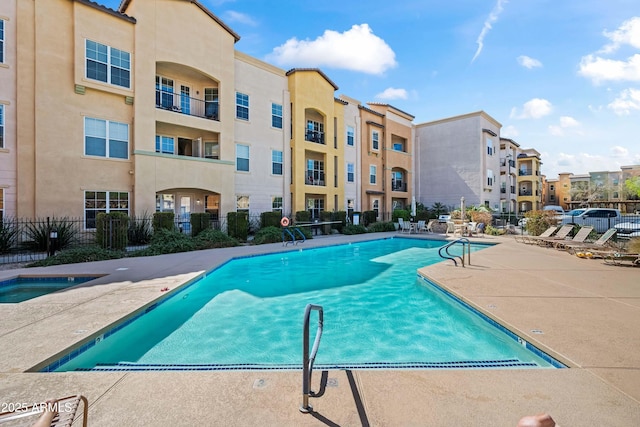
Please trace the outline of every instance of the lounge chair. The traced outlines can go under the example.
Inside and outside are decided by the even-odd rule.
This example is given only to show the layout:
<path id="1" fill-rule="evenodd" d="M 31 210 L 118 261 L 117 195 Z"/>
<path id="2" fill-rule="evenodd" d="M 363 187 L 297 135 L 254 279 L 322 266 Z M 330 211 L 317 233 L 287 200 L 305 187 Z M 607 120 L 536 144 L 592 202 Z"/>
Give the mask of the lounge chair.
<path id="1" fill-rule="evenodd" d="M 550 227 L 538 236 L 520 235 L 515 235 L 515 240 L 522 243 L 531 243 L 529 239 L 539 238 L 543 238 L 550 237 L 555 233 L 558 228 L 557 226 L 550 226 Z"/>
<path id="2" fill-rule="evenodd" d="M 398 218 L 399 230 L 401 233 L 408 233 L 411 231 L 410 228 L 410 224 L 409 222 L 405 222 L 403 218 Z"/>
<path id="3" fill-rule="evenodd" d="M 565 240 L 569 235 L 573 229 L 574 225 L 568 224 L 562 226 L 555 234 L 550 237 L 541 238 L 537 238 L 532 241 L 540 245 L 551 245 L 555 242 Z"/>
<path id="4" fill-rule="evenodd" d="M 545 241 L 550 245 L 557 249 L 565 249 L 566 245 L 573 244 L 580 244 L 584 243 L 593 230 L 593 226 L 582 226 L 573 238 L 574 239 L 553 241 L 549 240 Z"/>
<path id="5" fill-rule="evenodd" d="M 433 225 L 439 222 L 437 221 L 439 220 L 433 219 L 427 223 L 426 230 L 427 232 L 431 233 L 435 232 L 433 230 Z"/>
<path id="6" fill-rule="evenodd" d="M 619 253 L 618 252 L 604 256 L 604 263 L 611 265 L 623 266 L 631 266 L 640 267 L 640 254 L 635 254 Z"/>
<path id="7" fill-rule="evenodd" d="M 588 251 L 601 257 L 603 257 L 609 254 L 614 252 L 610 250 L 606 250 L 606 246 L 611 238 L 616 234 L 617 230 L 614 228 L 609 228 L 600 238 L 594 242 L 588 243 L 587 242 L 574 244 L 568 243 L 565 245 L 565 249 L 569 251 L 572 255 L 579 251 L 583 252 Z"/>
<path id="8" fill-rule="evenodd" d="M 416 232 L 418 233 L 422 233 L 427 231 L 426 226 L 426 220 L 419 220 L 417 223 L 416 228 Z"/>
<path id="9" fill-rule="evenodd" d="M 67 426 L 71 426 L 76 416 L 81 401 L 83 404 L 83 416 L 82 423 L 83 427 L 87 427 L 88 407 L 88 402 L 85 396 L 79 395 L 75 395 L 58 399 L 54 402 L 41 403 L 25 407 L 21 407 L 17 410 L 12 412 L 6 412 L 0 413 L 0 423 L 24 418 L 24 421 L 29 421 L 28 425 L 32 425 L 45 410 L 47 406 L 55 407 L 58 411 L 52 419 L 49 425 L 53 427 Z"/>
<path id="10" fill-rule="evenodd" d="M 455 223 L 451 221 L 447 221 L 446 224 L 447 224 L 447 228 L 445 234 L 446 235 L 448 235 L 450 233 L 455 235 Z"/>

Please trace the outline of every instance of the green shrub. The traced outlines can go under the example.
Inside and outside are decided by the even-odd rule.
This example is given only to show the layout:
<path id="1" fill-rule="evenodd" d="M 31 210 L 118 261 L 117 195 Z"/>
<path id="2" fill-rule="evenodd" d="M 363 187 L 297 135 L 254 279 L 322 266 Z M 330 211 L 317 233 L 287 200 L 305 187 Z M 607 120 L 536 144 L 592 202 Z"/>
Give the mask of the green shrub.
<path id="1" fill-rule="evenodd" d="M 196 249 L 196 246 L 192 238 L 176 230 L 169 230 L 160 228 L 156 231 L 153 236 L 149 247 L 139 251 L 132 252 L 129 256 L 151 256 L 155 255 L 175 253 L 192 251 Z"/>
<path id="2" fill-rule="evenodd" d="M 357 225 L 349 224 L 343 228 L 343 234 L 348 235 L 363 234 L 367 233 L 367 229 L 364 225 L 360 224 Z"/>
<path id="3" fill-rule="evenodd" d="M 229 236 L 223 232 L 212 228 L 209 228 L 199 233 L 196 237 L 193 238 L 196 249 L 200 250 L 203 249 L 207 249 L 238 246 L 239 242 L 235 239 Z"/>
<path id="4" fill-rule="evenodd" d="M 210 228 L 210 214 L 206 213 L 192 213 L 190 216 L 191 230 L 191 234 L 193 237 L 197 236 L 204 230 Z"/>
<path id="5" fill-rule="evenodd" d="M 275 227 L 280 227 L 280 222 L 282 218 L 281 212 L 264 212 L 260 214 L 261 220 L 260 228 Z"/>
<path id="6" fill-rule="evenodd" d="M 371 210 L 367 211 L 364 211 L 361 217 L 361 223 L 365 226 L 367 226 L 376 222 L 376 220 L 377 216 L 375 211 Z"/>
<path id="7" fill-rule="evenodd" d="M 50 231 L 57 231 L 56 249 L 60 250 L 68 248 L 76 241 L 77 231 L 72 221 L 65 218 L 58 219 L 54 218 L 47 225 L 47 221 L 42 219 L 28 222 L 25 228 L 26 239 L 22 244 L 23 248 L 36 252 L 48 251 L 47 244 Z"/>
<path id="8" fill-rule="evenodd" d="M 0 223 L 0 254 L 2 254 L 10 252 L 14 245 L 18 233 L 17 228 L 15 222 L 9 219 L 3 219 Z"/>
<path id="9" fill-rule="evenodd" d="M 124 213 L 122 212 L 113 212 L 109 213 L 98 213 L 96 217 L 96 243 L 101 247 L 105 249 L 118 250 L 124 250 L 127 245 L 129 217 Z"/>
<path id="10" fill-rule="evenodd" d="M 89 262 L 123 258 L 126 254 L 122 251 L 117 251 L 101 248 L 97 246 L 85 246 L 62 250 L 55 255 L 42 260 L 37 261 L 28 265 L 28 267 L 38 267 L 67 264 Z"/>
<path id="11" fill-rule="evenodd" d="M 368 227 L 367 230 L 369 232 L 381 232 L 396 231 L 394 222 L 376 222 Z"/>
<path id="12" fill-rule="evenodd" d="M 227 215 L 227 231 L 228 235 L 240 241 L 245 242 L 247 239 L 249 228 L 248 214 L 245 212 L 229 212 Z"/>
<path id="13" fill-rule="evenodd" d="M 271 243 L 277 243 L 282 241 L 283 237 L 282 238 L 283 229 L 279 227 L 274 226 L 270 226 L 261 229 L 256 233 L 252 242 L 253 244 L 257 245 Z"/>
<path id="14" fill-rule="evenodd" d="M 498 229 L 490 225 L 487 225 L 485 229 L 485 234 L 492 235 L 496 236 L 505 234 L 505 230 L 503 229 Z"/>
<path id="15" fill-rule="evenodd" d="M 152 231 L 152 219 L 148 214 L 144 214 L 141 218 L 131 218 L 129 222 L 128 234 L 128 238 L 129 244 L 136 245 L 141 245 L 148 244 L 151 240 L 153 234 Z"/>
<path id="16" fill-rule="evenodd" d="M 335 211 L 333 217 L 333 221 L 341 221 L 341 223 L 339 224 L 334 224 L 333 228 L 337 229 L 339 231 L 338 232 L 342 233 L 343 228 L 346 224 L 347 211 Z"/>
<path id="17" fill-rule="evenodd" d="M 408 221 L 410 218 L 410 212 L 406 210 L 402 209 L 397 209 L 392 212 L 392 221 L 394 222 L 398 222 L 398 218 L 401 218 Z"/>
<path id="18" fill-rule="evenodd" d="M 298 222 L 309 222 L 311 219 L 311 215 L 309 211 L 299 211 L 295 213 L 295 221 Z"/>
<path id="19" fill-rule="evenodd" d="M 527 212 L 523 215 L 527 218 L 526 229 L 529 235 L 536 236 L 540 235 L 547 229 L 551 226 L 557 224 L 557 219 L 555 218 L 556 212 L 554 211 L 548 211 L 535 210 Z"/>
<path id="20" fill-rule="evenodd" d="M 175 229 L 175 223 L 174 221 L 175 217 L 173 212 L 155 212 L 153 215 L 153 229 L 154 233 L 162 229 L 167 230 L 171 230 L 171 231 Z"/>

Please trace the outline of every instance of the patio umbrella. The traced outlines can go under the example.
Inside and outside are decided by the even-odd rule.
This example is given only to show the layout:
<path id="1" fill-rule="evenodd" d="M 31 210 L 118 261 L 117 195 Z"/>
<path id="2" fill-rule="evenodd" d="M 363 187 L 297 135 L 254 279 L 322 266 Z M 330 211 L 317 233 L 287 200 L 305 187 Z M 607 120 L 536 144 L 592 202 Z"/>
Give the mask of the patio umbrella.
<path id="1" fill-rule="evenodd" d="M 465 210 L 465 206 L 464 201 L 465 201 L 464 197 L 461 197 L 461 219 L 464 221 L 466 219 Z"/>
<path id="2" fill-rule="evenodd" d="M 415 197 L 412 197 L 411 206 L 411 214 L 414 218 L 416 215 L 416 201 Z"/>

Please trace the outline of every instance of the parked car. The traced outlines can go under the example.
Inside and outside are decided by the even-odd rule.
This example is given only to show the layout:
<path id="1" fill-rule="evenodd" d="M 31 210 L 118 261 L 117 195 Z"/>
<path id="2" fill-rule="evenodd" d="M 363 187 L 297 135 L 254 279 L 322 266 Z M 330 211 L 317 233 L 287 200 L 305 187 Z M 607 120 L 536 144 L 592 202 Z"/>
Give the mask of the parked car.
<path id="1" fill-rule="evenodd" d="M 560 216 L 564 215 L 565 213 L 564 209 L 560 206 L 554 205 L 548 205 L 543 208 L 544 211 L 552 211 L 556 212 L 557 215 Z"/>
<path id="2" fill-rule="evenodd" d="M 589 208 L 577 215 L 562 215 L 560 222 L 561 225 L 569 224 L 582 226 L 587 225 L 593 226 L 595 231 L 601 234 L 623 221 L 623 217 L 618 209 L 602 208 Z"/>
<path id="3" fill-rule="evenodd" d="M 451 215 L 447 214 L 448 215 L 439 215 L 438 220 L 441 223 L 446 223 L 446 222 L 451 220 Z"/>
<path id="4" fill-rule="evenodd" d="M 625 222 L 618 223 L 615 227 L 617 231 L 618 238 L 629 239 L 633 237 L 640 237 L 640 218 L 636 218 L 629 220 L 625 220 Z"/>

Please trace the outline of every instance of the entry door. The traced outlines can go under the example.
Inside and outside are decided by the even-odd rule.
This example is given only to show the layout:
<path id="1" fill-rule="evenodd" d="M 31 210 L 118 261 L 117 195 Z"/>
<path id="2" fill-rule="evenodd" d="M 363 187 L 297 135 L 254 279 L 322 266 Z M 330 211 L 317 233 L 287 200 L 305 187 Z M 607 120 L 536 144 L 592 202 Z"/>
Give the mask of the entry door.
<path id="1" fill-rule="evenodd" d="M 180 201 L 179 210 L 180 208 L 179 217 L 179 224 L 180 228 L 184 233 L 189 234 L 191 233 L 190 226 L 190 220 L 192 197 L 190 196 L 180 195 Z"/>

